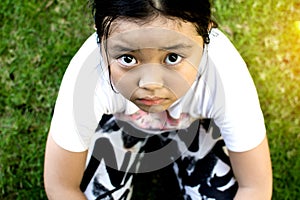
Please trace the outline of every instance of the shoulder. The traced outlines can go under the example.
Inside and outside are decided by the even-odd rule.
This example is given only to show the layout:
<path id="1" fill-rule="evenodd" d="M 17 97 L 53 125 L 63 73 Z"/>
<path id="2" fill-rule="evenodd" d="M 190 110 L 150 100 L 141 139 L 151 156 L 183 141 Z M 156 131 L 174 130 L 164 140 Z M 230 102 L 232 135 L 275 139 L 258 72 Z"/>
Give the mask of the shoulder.
<path id="1" fill-rule="evenodd" d="M 204 104 L 207 106 L 203 110 L 210 114 L 209 117 L 213 118 L 221 130 L 224 139 L 229 149 L 235 151 L 243 151 L 248 150 L 254 147 L 261 141 L 265 134 L 264 118 L 260 106 L 256 88 L 246 64 L 242 57 L 231 41 L 219 29 L 213 29 L 210 34 L 211 43 L 207 45 L 208 60 L 204 68 L 201 78 L 209 92 L 211 104 Z"/>
<path id="2" fill-rule="evenodd" d="M 246 65 L 242 57 L 234 45 L 230 40 L 221 30 L 215 28 L 213 29 L 212 29 L 209 36 L 210 36 L 210 42 L 208 46 L 208 53 L 209 57 L 213 60 L 216 65 L 222 65 L 227 64 L 231 65 L 233 64 L 245 67 Z"/>
<path id="3" fill-rule="evenodd" d="M 50 131 L 57 144 L 66 149 L 72 151 L 82 151 L 87 149 L 88 138 L 89 138 L 97 124 L 97 120 L 95 116 L 93 105 L 93 101 L 94 93 L 100 73 L 99 72 L 99 66 L 100 54 L 98 45 L 96 39 L 96 35 L 92 34 L 83 44 L 71 60 L 66 70 L 61 83 L 55 105 L 55 107 L 51 122 Z"/>
<path id="4" fill-rule="evenodd" d="M 221 45 L 219 44 L 228 45 L 232 45 L 230 40 L 221 30 L 217 28 L 213 28 L 213 30 L 212 28 L 209 34 L 210 40 L 210 45 L 212 44 L 216 44 Z"/>
<path id="5" fill-rule="evenodd" d="M 93 33 L 86 39 L 77 52 L 74 56 L 72 60 L 76 60 L 77 58 L 81 58 L 85 56 L 89 56 L 93 51 L 98 50 L 98 54 L 100 50 L 99 44 L 97 42 L 97 34 L 95 33 Z"/>

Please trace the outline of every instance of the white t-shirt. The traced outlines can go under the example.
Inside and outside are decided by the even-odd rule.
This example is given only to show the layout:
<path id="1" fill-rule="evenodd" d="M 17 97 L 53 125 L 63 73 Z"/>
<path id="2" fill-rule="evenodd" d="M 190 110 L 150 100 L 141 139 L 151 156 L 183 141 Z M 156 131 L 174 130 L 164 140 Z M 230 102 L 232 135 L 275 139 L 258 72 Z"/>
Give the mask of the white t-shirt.
<path id="1" fill-rule="evenodd" d="M 262 141 L 265 136 L 265 128 L 263 115 L 260 106 L 255 86 L 245 63 L 235 48 L 225 35 L 219 29 L 213 29 L 210 34 L 210 43 L 205 47 L 202 59 L 198 69 L 199 73 L 198 78 L 188 92 L 168 109 L 170 116 L 175 119 L 181 119 L 182 114 L 188 114 L 190 123 L 193 119 L 206 118 L 212 118 L 219 128 L 228 149 L 232 151 L 241 152 L 249 150 L 257 146 Z M 73 58 L 70 63 L 66 71 L 59 91 L 51 124 L 50 133 L 57 144 L 63 148 L 70 151 L 77 152 L 85 151 L 90 147 L 91 139 L 100 120 L 103 114 L 121 114 L 120 119 L 133 114 L 140 109 L 120 94 L 113 91 L 109 81 L 107 68 L 102 63 L 99 46 L 96 41 L 97 34 L 93 34 L 86 41 Z M 186 122 L 184 123 L 178 123 L 177 129 L 184 128 L 190 124 Z M 159 116 L 153 113 L 154 117 L 159 117 Z"/>

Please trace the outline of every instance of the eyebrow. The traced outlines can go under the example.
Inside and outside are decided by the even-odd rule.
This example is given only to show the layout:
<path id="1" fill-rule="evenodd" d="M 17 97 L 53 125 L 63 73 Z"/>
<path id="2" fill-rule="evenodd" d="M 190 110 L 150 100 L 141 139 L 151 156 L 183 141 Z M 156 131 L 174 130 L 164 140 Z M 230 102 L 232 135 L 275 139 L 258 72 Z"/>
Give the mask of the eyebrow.
<path id="1" fill-rule="evenodd" d="M 114 45 L 111 47 L 111 51 L 112 50 L 116 52 L 130 52 L 138 50 L 136 49 L 127 47 L 120 45 Z"/>
<path id="2" fill-rule="evenodd" d="M 183 44 L 178 44 L 171 46 L 165 47 L 163 47 L 160 49 L 171 50 L 186 49 L 192 48 L 192 45 L 181 43 Z"/>
<path id="3" fill-rule="evenodd" d="M 119 45 L 113 45 L 111 48 L 112 51 L 117 52 L 130 52 L 139 51 L 144 48 L 135 48 L 124 46 L 117 44 Z M 176 44 L 172 46 L 170 46 L 155 48 L 161 50 L 165 50 L 169 51 L 183 49 L 188 49 L 192 48 L 192 45 L 181 43 L 183 44 Z M 154 47 L 150 47 L 148 48 L 152 48 Z"/>

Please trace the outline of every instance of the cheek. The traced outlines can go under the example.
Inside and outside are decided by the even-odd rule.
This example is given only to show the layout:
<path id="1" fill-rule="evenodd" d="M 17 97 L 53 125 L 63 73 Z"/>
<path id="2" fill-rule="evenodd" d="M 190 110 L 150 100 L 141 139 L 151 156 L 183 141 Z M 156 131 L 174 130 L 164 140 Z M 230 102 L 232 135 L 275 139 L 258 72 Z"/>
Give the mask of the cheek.
<path id="1" fill-rule="evenodd" d="M 190 88 L 194 82 L 197 76 L 197 69 L 194 67 L 190 65 L 184 65 L 178 70 L 173 70 L 175 71 L 170 70 L 167 74 L 170 76 L 165 77 L 165 82 L 166 86 L 172 90 L 175 93 L 177 97 L 180 97 L 184 95 Z"/>
<path id="2" fill-rule="evenodd" d="M 196 78 L 198 73 L 198 69 L 196 68 L 194 67 L 196 66 L 188 66 L 182 73 L 184 77 L 184 78 L 190 86 L 193 84 Z"/>
<path id="3" fill-rule="evenodd" d="M 130 99 L 130 98 L 134 92 L 138 87 L 137 82 L 138 84 L 138 78 L 137 74 L 133 73 L 134 70 L 125 70 L 117 66 L 112 65 L 111 68 L 111 79 L 114 86 L 116 90 L 122 94 L 125 98 Z"/>
<path id="4" fill-rule="evenodd" d="M 203 51 L 201 50 L 199 54 L 196 54 L 192 56 L 185 62 L 184 67 L 180 68 L 180 69 L 178 73 L 180 73 L 188 83 L 190 85 L 192 85 L 197 77 L 197 76 L 199 72 L 200 62 L 201 64 L 202 55 Z"/>
<path id="5" fill-rule="evenodd" d="M 186 60 L 176 69 L 175 70 L 179 75 L 182 79 L 183 79 L 188 83 L 193 83 L 198 73 L 199 64 L 200 62 L 199 57 L 195 59 L 190 58 L 187 60 Z"/>
<path id="6" fill-rule="evenodd" d="M 112 83 L 113 81 L 113 83 L 115 86 L 118 81 L 122 76 L 123 73 L 125 73 L 121 71 L 123 70 L 120 70 L 113 65 L 110 65 L 110 66 L 111 78 L 110 76 Z"/>

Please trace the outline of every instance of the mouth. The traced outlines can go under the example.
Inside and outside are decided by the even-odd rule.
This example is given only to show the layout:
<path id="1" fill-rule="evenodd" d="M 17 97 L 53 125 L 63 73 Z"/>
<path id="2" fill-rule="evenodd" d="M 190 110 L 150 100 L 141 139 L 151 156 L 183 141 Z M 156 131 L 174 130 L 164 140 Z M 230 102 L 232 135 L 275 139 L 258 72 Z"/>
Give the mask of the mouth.
<path id="1" fill-rule="evenodd" d="M 167 99 L 166 98 L 158 97 L 145 97 L 143 98 L 138 98 L 136 101 L 137 103 L 142 104 L 147 106 L 160 105 L 164 103 Z"/>

